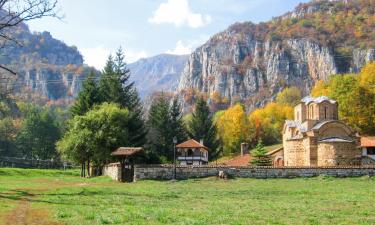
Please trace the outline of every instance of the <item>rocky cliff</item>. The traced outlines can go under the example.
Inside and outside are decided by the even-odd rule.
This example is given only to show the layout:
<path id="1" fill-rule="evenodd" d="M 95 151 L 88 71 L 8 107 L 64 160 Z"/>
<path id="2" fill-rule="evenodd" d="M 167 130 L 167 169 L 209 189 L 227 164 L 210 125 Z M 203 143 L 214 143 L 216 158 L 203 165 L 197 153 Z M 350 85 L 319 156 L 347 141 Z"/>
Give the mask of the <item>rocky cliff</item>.
<path id="1" fill-rule="evenodd" d="M 229 105 L 238 102 L 242 102 L 251 110 L 273 100 L 279 92 L 288 86 L 298 86 L 306 95 L 317 80 L 327 80 L 330 75 L 339 73 L 356 72 L 365 64 L 375 59 L 375 36 L 373 15 L 375 11 L 375 2 L 371 0 L 343 0 L 333 1 L 323 0 L 300 5 L 293 11 L 266 23 L 254 24 L 249 22 L 233 25 L 226 30 L 214 36 L 206 43 L 191 54 L 181 78 L 178 89 L 186 110 L 193 104 L 196 96 L 201 95 L 207 96 L 211 105 Z"/>
<path id="2" fill-rule="evenodd" d="M 162 54 L 149 58 L 141 59 L 134 63 L 128 65 L 131 72 L 131 80 L 135 82 L 136 87 L 140 94 L 142 99 L 146 98 L 153 93 L 162 91 L 169 92 L 175 92 L 177 89 L 181 74 L 187 61 L 188 56 L 184 55 L 178 55 Z"/>
<path id="3" fill-rule="evenodd" d="M 9 42 L 1 48 L 0 64 L 8 67 L 17 73 L 16 77 L 5 74 L 5 71 L 1 71 L 1 75 L 7 77 L 8 87 L 10 85 L 15 95 L 20 97 L 32 94 L 38 94 L 36 96 L 42 97 L 48 100 L 73 100 L 77 95 L 80 89 L 82 82 L 90 71 L 95 68 L 89 68 L 83 64 L 83 58 L 76 47 L 67 45 L 63 42 L 53 38 L 49 32 L 40 32 L 31 33 L 27 25 L 22 23 L 12 31 L 11 35 L 20 43 Z"/>

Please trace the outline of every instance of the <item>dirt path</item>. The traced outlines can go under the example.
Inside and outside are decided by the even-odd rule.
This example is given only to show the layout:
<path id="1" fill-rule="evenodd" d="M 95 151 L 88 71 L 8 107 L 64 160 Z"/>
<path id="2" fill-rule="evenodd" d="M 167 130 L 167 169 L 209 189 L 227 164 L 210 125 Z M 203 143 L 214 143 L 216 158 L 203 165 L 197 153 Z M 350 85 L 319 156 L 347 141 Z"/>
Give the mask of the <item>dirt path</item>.
<path id="1" fill-rule="evenodd" d="M 63 225 L 64 223 L 54 221 L 51 218 L 48 210 L 44 208 L 38 208 L 32 207 L 30 202 L 30 198 L 23 198 L 18 204 L 16 208 L 10 212 L 6 218 L 5 219 L 5 225 Z"/>

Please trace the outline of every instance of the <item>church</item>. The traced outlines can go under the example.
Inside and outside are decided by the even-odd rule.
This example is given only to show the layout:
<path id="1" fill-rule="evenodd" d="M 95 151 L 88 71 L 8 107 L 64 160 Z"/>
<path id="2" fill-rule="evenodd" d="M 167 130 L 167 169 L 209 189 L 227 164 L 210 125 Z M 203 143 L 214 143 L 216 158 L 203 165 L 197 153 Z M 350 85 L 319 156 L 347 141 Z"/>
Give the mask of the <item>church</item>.
<path id="1" fill-rule="evenodd" d="M 353 165 L 360 165 L 361 161 L 361 150 L 358 135 L 347 125 L 343 122 L 339 120 L 338 111 L 338 102 L 327 97 L 323 96 L 315 98 L 309 96 L 302 99 L 300 103 L 294 107 L 294 120 L 290 120 L 286 121 L 283 130 L 283 149 L 277 153 L 275 151 L 274 164 L 281 166 L 328 166 Z"/>

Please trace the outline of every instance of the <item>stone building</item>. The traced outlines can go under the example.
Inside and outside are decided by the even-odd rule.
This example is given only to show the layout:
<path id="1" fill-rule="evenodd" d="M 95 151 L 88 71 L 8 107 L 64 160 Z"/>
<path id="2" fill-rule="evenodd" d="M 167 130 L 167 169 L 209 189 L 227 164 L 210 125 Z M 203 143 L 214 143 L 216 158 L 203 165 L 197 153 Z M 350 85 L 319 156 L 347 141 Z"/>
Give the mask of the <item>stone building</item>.
<path id="1" fill-rule="evenodd" d="M 283 161 L 284 166 L 327 166 L 350 165 L 360 164 L 361 152 L 359 145 L 359 138 L 355 132 L 338 118 L 338 102 L 323 96 L 318 98 L 308 97 L 303 98 L 299 104 L 294 107 L 294 120 L 286 121 L 283 130 L 283 155 L 277 157 L 277 165 L 283 164 L 280 162 Z"/>

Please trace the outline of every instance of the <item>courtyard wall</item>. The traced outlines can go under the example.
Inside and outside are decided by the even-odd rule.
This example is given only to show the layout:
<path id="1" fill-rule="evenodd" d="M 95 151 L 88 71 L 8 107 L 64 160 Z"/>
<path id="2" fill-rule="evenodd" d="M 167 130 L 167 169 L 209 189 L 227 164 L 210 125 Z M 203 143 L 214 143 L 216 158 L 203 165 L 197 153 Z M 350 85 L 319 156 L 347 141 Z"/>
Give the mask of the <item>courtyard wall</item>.
<path id="1" fill-rule="evenodd" d="M 207 177 L 217 176 L 221 170 L 231 177 L 246 178 L 260 178 L 264 179 L 269 178 L 283 178 L 314 177 L 322 175 L 337 177 L 350 177 L 371 176 L 375 176 L 375 166 L 353 166 L 321 167 L 240 167 L 218 166 L 176 166 L 176 175 L 178 179 L 202 178 Z M 169 180 L 173 179 L 173 165 L 135 165 L 134 172 L 134 181 L 143 180 Z M 113 179 L 119 181 L 121 180 L 121 166 L 117 163 L 106 165 L 103 171 L 103 175 L 109 176 Z"/>

